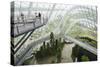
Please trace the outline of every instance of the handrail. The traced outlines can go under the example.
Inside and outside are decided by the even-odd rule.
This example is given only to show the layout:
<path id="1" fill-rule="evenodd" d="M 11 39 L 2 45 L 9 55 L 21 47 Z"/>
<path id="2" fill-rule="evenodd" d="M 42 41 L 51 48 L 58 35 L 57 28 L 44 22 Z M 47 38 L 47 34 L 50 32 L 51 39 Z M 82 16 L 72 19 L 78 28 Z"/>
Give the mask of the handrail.
<path id="1" fill-rule="evenodd" d="M 23 61 L 24 63 L 24 59 L 27 57 L 25 57 L 29 52 L 32 48 L 43 42 L 47 40 L 49 40 L 49 35 L 45 37 L 35 41 L 32 43 L 28 45 L 30 46 L 26 46 L 28 47 L 23 51 L 22 55 L 19 60 L 19 61 L 16 62 L 17 65 L 20 65 Z M 86 44 L 75 39 L 69 36 L 65 36 L 65 37 L 58 35 L 54 37 L 56 38 L 63 37 L 66 41 L 66 39 L 71 41 L 77 44 L 90 52 L 96 55 L 97 55 L 97 49 L 93 47 L 88 44 Z"/>
<path id="2" fill-rule="evenodd" d="M 77 40 L 69 36 L 66 36 L 62 38 L 67 39 L 68 39 L 75 43 L 79 46 L 82 47 L 92 53 L 96 55 L 97 55 L 97 49 L 94 47 L 93 47 L 90 45 Z"/>
<path id="3" fill-rule="evenodd" d="M 21 41 L 25 38 L 28 33 L 24 33 L 26 34 L 18 41 L 14 47 L 15 49 Z"/>
<path id="4" fill-rule="evenodd" d="M 14 53 L 16 54 L 21 47 L 25 42 L 26 40 L 27 42 L 27 40 L 33 32 L 35 30 L 31 31 L 27 37 L 25 39 L 16 49 Z"/>

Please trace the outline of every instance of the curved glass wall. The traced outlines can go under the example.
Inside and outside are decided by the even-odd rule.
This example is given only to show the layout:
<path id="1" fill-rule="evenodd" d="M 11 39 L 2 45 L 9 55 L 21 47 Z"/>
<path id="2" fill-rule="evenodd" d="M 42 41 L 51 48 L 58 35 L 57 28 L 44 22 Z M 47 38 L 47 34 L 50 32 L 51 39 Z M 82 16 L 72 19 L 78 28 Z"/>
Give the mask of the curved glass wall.
<path id="1" fill-rule="evenodd" d="M 33 19 L 35 17 L 35 13 L 39 13 L 40 12 L 42 16 L 43 17 L 47 17 L 48 19 L 47 24 L 35 30 L 25 43 L 19 52 L 18 55 L 20 52 L 21 51 L 23 51 L 22 48 L 25 48 L 32 43 L 38 40 L 46 37 L 50 35 L 50 34 L 52 31 L 55 35 L 64 36 L 64 37 L 69 36 L 77 40 L 78 40 L 77 37 L 88 37 L 96 41 L 97 41 L 97 8 L 96 6 L 86 5 L 88 6 L 80 5 L 70 5 L 62 4 L 58 4 L 40 3 L 24 2 L 15 2 L 15 16 L 14 20 L 17 22 L 19 20 L 17 20 L 21 13 L 23 13 L 24 14 L 26 19 L 25 20 Z M 15 40 L 14 44 L 15 44 L 19 41 L 22 36 L 23 36 L 25 35 L 21 35 L 13 39 Z"/>

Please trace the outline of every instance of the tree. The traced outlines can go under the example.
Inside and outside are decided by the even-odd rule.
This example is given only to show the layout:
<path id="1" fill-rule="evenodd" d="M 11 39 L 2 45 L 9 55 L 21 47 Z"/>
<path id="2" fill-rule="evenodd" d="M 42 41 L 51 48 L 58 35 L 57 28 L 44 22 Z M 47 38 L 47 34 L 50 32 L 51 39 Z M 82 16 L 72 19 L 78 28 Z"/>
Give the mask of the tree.
<path id="1" fill-rule="evenodd" d="M 37 55 L 35 55 L 37 59 L 37 60 L 45 57 L 52 56 L 57 56 L 58 62 L 61 62 L 61 52 L 63 47 L 63 43 L 61 42 L 61 38 L 57 39 L 54 38 L 54 36 L 53 32 L 51 32 L 50 37 L 50 41 L 46 43 L 44 40 L 42 47 L 41 45 L 39 52 L 38 50 L 36 54 Z"/>
<path id="2" fill-rule="evenodd" d="M 43 43 L 43 49 L 46 49 L 45 40 Z"/>
<path id="3" fill-rule="evenodd" d="M 74 45 L 76 46 L 72 48 L 72 55 L 71 56 L 73 60 L 73 62 L 75 62 L 75 58 L 78 57 L 79 50 L 79 46 L 78 45 Z"/>
<path id="4" fill-rule="evenodd" d="M 50 46 L 54 46 L 54 36 L 53 32 L 51 32 L 50 37 Z"/>
<path id="5" fill-rule="evenodd" d="M 50 37 L 50 39 L 54 39 L 54 35 L 53 32 L 51 32 Z"/>

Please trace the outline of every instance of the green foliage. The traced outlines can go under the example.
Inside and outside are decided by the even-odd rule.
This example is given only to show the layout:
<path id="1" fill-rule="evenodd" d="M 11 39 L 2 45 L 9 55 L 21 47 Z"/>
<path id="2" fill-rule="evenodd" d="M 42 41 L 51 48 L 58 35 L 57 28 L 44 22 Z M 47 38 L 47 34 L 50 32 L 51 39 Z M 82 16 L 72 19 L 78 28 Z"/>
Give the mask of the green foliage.
<path id="1" fill-rule="evenodd" d="M 53 63 L 55 63 L 55 61 L 50 62 Z"/>
<path id="2" fill-rule="evenodd" d="M 97 56 L 92 53 L 81 47 L 76 44 L 75 47 L 73 47 L 72 51 L 72 55 L 71 56 L 74 62 L 75 61 L 75 57 L 76 59 L 77 57 L 78 61 L 92 61 L 97 60 Z M 88 37 L 77 37 L 77 39 L 83 42 L 87 43 L 92 46 L 96 48 L 97 48 L 97 41 L 94 40 Z"/>
<path id="3" fill-rule="evenodd" d="M 84 55 L 81 57 L 81 61 L 89 61 L 89 58 L 85 55 Z"/>
<path id="4" fill-rule="evenodd" d="M 75 58 L 78 57 L 79 50 L 79 46 L 77 45 L 74 46 L 76 47 L 73 47 L 71 56 L 73 60 L 73 62 L 75 62 Z"/>
<path id="5" fill-rule="evenodd" d="M 51 32 L 50 37 L 51 41 L 52 40 L 54 39 L 54 35 L 53 32 Z"/>
<path id="6" fill-rule="evenodd" d="M 64 43 L 61 42 L 61 38 L 57 39 L 54 38 L 54 36 L 53 32 L 51 32 L 50 37 L 50 41 L 46 43 L 47 42 L 43 42 L 43 44 L 40 48 L 40 50 L 36 52 L 35 56 L 37 60 L 40 59 L 51 56 L 57 56 L 57 62 L 61 62 L 61 52 L 63 48 L 64 44 Z M 53 63 L 53 62 L 52 61 L 52 63 Z"/>
<path id="7" fill-rule="evenodd" d="M 97 41 L 92 39 L 88 37 L 78 37 L 77 39 L 81 40 L 82 42 L 86 42 L 90 45 L 96 48 L 97 48 Z"/>
<path id="8" fill-rule="evenodd" d="M 21 65 L 29 65 L 31 62 L 33 58 L 33 57 L 30 58 L 24 61 L 25 62 Z"/>
<path id="9" fill-rule="evenodd" d="M 43 43 L 43 49 L 45 49 L 46 48 L 45 41 Z"/>

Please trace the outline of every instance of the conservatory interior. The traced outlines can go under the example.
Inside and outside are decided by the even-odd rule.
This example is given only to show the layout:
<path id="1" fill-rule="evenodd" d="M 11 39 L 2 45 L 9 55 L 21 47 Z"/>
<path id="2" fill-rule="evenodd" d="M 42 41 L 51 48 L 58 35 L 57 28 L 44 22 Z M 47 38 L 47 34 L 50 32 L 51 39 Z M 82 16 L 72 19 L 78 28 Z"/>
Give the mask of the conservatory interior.
<path id="1" fill-rule="evenodd" d="M 79 62 L 96 61 L 97 59 L 97 6 L 87 5 L 77 5 L 65 4 L 49 3 L 31 2 L 17 2 L 17 1 L 11 3 L 11 62 L 12 60 L 11 64 L 18 65 L 22 65 L 41 64 L 45 64 L 64 63 L 75 62 Z"/>

